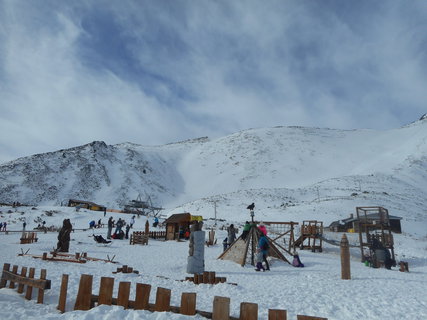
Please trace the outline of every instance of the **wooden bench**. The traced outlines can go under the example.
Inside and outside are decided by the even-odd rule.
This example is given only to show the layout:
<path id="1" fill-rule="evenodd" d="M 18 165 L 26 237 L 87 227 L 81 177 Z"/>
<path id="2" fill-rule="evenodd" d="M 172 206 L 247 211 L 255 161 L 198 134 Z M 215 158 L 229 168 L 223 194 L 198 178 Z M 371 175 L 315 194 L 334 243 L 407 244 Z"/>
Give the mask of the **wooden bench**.
<path id="1" fill-rule="evenodd" d="M 20 244 L 27 244 L 37 242 L 38 238 L 37 237 L 37 233 L 35 232 L 23 232 L 22 237 L 20 239 Z"/>

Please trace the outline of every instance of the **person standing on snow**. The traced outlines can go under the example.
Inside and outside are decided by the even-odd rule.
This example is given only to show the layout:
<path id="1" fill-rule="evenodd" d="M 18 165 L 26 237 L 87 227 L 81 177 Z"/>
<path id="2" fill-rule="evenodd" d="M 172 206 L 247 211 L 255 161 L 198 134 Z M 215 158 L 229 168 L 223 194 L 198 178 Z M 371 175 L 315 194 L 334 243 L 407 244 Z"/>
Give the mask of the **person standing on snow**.
<path id="1" fill-rule="evenodd" d="M 234 224 L 231 224 L 228 228 L 228 246 L 229 246 L 234 242 L 236 238 L 236 234 L 234 226 Z"/>
<path id="2" fill-rule="evenodd" d="M 110 217 L 108 221 L 108 227 L 107 225 L 108 229 L 107 234 L 107 239 L 111 239 L 111 237 L 112 229 L 114 225 L 114 221 L 112 217 Z"/>
<path id="3" fill-rule="evenodd" d="M 261 234 L 258 243 L 258 247 L 262 254 L 263 261 L 265 262 L 266 266 L 266 270 L 268 271 L 270 270 L 269 265 L 267 258 L 268 254 L 269 244 L 267 237 L 262 233 Z"/>

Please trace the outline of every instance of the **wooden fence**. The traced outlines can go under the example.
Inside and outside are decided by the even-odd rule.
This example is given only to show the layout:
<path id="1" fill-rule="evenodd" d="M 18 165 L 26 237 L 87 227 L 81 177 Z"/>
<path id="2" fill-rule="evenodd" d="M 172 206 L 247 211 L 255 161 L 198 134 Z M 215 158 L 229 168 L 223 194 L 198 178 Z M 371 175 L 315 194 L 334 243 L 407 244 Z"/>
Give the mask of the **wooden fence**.
<path id="1" fill-rule="evenodd" d="M 37 242 L 38 238 L 37 237 L 37 232 L 24 232 L 23 231 L 22 236 L 20 239 L 20 244 L 27 244 Z"/>
<path id="2" fill-rule="evenodd" d="M 32 296 L 33 288 L 38 289 L 37 303 L 43 303 L 44 297 L 44 290 L 50 289 L 51 285 L 51 281 L 46 279 L 47 274 L 46 269 L 41 269 L 40 275 L 40 279 L 34 279 L 35 273 L 35 268 L 29 268 L 28 277 L 27 274 L 27 267 L 22 267 L 20 273 L 18 273 L 18 266 L 14 265 L 10 271 L 10 264 L 4 263 L 3 270 L 0 282 L 0 288 L 5 288 L 9 280 L 9 288 L 14 289 L 16 284 L 18 284 L 17 289 L 18 293 L 24 293 L 24 286 L 26 286 L 25 299 L 31 300 Z"/>
<path id="3" fill-rule="evenodd" d="M 131 234 L 130 239 L 130 245 L 139 244 L 145 245 L 143 244 L 148 244 L 148 238 L 155 239 L 166 239 L 166 231 L 149 231 L 147 236 L 146 232 L 142 231 L 135 231 Z"/>
<path id="4" fill-rule="evenodd" d="M 215 296 L 213 302 L 212 312 L 201 311 L 196 308 L 196 304 L 197 298 L 196 293 L 190 292 L 182 293 L 181 298 L 181 305 L 178 307 L 170 305 L 172 293 L 170 289 L 158 287 L 156 291 L 155 304 L 149 303 L 152 286 L 148 284 L 136 283 L 136 290 L 135 299 L 131 300 L 130 296 L 131 282 L 119 282 L 117 297 L 113 297 L 113 291 L 115 279 L 110 277 L 101 277 L 99 291 L 98 295 L 92 294 L 93 280 L 93 275 L 83 274 L 80 279 L 78 291 L 74 307 L 74 310 L 89 310 L 94 307 L 100 305 L 116 305 L 121 306 L 126 309 L 145 310 L 153 312 L 172 312 L 190 316 L 198 314 L 209 319 L 220 320 L 258 320 L 258 305 L 254 303 L 242 302 L 240 305 L 240 314 L 239 318 L 230 316 L 230 298 Z M 68 275 L 63 275 L 59 300 L 58 308 L 61 312 L 65 312 L 68 280 Z M 268 320 L 287 320 L 287 310 L 268 309 Z M 297 315 L 297 320 L 328 320 L 324 318 L 302 315 Z"/>

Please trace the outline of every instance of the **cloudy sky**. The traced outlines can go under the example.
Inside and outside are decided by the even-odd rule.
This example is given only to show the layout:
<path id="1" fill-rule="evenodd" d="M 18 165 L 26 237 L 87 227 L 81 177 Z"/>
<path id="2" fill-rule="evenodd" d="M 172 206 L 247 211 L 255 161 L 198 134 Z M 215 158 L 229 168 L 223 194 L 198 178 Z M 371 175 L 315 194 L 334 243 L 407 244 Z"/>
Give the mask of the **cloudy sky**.
<path id="1" fill-rule="evenodd" d="M 308 0 L 182 1 L 178 0 L 134 1 L 48 1 L 0 0 L 0 163 L 24 156 L 77 146 L 98 140 L 111 144 L 130 142 L 146 145 L 163 144 L 202 136 L 219 137 L 249 128 L 295 125 L 344 129 L 365 128 L 394 129 L 416 120 L 427 111 L 427 0 L 356 1 Z"/>

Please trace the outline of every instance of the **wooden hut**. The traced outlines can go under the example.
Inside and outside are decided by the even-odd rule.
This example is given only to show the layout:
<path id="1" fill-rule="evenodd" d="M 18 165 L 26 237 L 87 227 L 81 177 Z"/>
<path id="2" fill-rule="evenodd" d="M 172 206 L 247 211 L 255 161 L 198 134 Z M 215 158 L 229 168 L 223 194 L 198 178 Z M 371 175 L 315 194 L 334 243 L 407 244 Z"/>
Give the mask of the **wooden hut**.
<path id="1" fill-rule="evenodd" d="M 358 232 L 359 226 L 360 218 L 356 217 L 352 214 L 350 214 L 350 217 L 332 222 L 329 226 L 329 231 L 340 232 Z M 395 216 L 389 215 L 388 218 L 391 231 L 397 233 L 402 233 L 401 224 L 402 217 Z M 380 216 L 377 212 L 373 213 L 367 214 L 365 218 L 364 217 L 365 222 L 368 222 L 374 225 L 379 223 L 377 222 L 381 220 Z"/>
<path id="2" fill-rule="evenodd" d="M 75 207 L 84 208 L 95 211 L 106 211 L 106 207 L 89 201 L 80 200 L 70 199 L 68 203 L 68 206 L 71 207 Z"/>
<path id="3" fill-rule="evenodd" d="M 201 216 L 193 216 L 189 213 L 180 213 L 178 214 L 174 214 L 164 221 L 164 223 L 166 226 L 166 240 L 177 240 L 182 238 L 185 232 L 190 229 L 190 225 L 195 221 L 203 220 Z"/>

